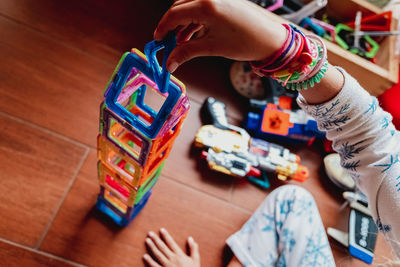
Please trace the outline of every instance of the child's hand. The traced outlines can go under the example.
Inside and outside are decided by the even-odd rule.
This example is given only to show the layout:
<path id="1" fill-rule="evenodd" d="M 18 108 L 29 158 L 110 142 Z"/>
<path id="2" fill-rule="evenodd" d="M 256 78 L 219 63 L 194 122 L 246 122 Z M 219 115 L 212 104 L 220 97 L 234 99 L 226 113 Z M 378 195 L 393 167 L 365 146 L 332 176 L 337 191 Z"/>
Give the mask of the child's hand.
<path id="1" fill-rule="evenodd" d="M 200 267 L 200 258 L 198 244 L 194 241 L 192 237 L 188 237 L 188 243 L 190 254 L 188 255 L 180 248 L 166 230 L 162 228 L 160 232 L 162 239 L 157 235 L 153 232 L 149 232 L 149 236 L 146 240 L 146 244 L 150 250 L 154 258 L 154 259 L 148 254 L 144 254 L 143 258 L 148 265 L 152 267 Z"/>
<path id="2" fill-rule="evenodd" d="M 286 29 L 280 24 L 270 20 L 265 11 L 260 7 L 246 0 L 177 0 L 165 14 L 159 23 L 157 28 L 154 33 L 154 38 L 159 41 L 170 31 L 177 30 L 177 46 L 170 55 L 167 64 L 167 68 L 171 73 L 181 64 L 193 58 L 201 56 L 221 56 L 232 59 L 245 61 L 246 60 L 261 60 L 270 56 L 284 44 L 286 37 Z"/>

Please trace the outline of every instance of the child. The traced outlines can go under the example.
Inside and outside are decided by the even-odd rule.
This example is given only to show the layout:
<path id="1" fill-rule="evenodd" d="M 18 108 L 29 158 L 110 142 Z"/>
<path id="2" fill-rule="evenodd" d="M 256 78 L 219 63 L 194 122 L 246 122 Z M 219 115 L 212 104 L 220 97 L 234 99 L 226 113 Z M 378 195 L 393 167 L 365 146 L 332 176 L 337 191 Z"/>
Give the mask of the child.
<path id="1" fill-rule="evenodd" d="M 332 140 L 334 149 L 340 154 L 342 166 L 347 169 L 359 187 L 368 198 L 371 211 L 378 227 L 383 233 L 398 257 L 400 256 L 400 212 L 400 135 L 391 123 L 392 117 L 380 108 L 375 97 L 370 96 L 345 70 L 329 65 L 324 57 L 325 47 L 311 36 L 305 37 L 289 26 L 272 21 L 265 10 L 246 0 L 180 0 L 175 2 L 162 18 L 154 34 L 155 40 L 160 40 L 170 31 L 177 31 L 178 44 L 169 57 L 167 64 L 168 70 L 172 72 L 181 64 L 195 57 L 204 56 L 221 56 L 235 60 L 252 61 L 256 72 L 296 85 L 297 89 L 303 89 L 305 80 L 308 90 L 301 90 L 297 101 L 302 108 L 316 119 L 320 129 L 326 131 L 328 139 Z M 332 254 L 318 213 L 311 195 L 298 187 L 292 186 L 284 186 L 273 191 L 266 199 L 240 231 L 231 236 L 227 241 L 235 256 L 229 266 L 334 266 Z M 179 248 L 164 228 L 160 230 L 163 240 L 151 231 L 146 242 L 158 262 L 165 266 L 200 266 L 198 246 L 191 237 L 187 240 L 191 251 L 189 257 Z M 299 75 L 282 79 L 275 70 L 282 71 L 281 66 L 292 66 L 294 58 L 303 64 Z M 144 260 L 151 266 L 161 266 L 146 253 Z M 302 51 L 308 52 L 316 63 L 310 63 L 309 55 L 303 55 Z M 293 75 L 293 67 L 284 70 Z M 307 215 L 297 216 L 301 211 Z M 303 69 L 308 64 L 312 67 Z"/>

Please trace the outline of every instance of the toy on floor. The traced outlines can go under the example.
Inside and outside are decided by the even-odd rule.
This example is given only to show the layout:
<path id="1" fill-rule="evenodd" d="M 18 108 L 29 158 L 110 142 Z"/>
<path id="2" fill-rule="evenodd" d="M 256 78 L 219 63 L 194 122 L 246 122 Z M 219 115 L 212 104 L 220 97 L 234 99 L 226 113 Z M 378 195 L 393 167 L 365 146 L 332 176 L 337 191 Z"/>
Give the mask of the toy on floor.
<path id="1" fill-rule="evenodd" d="M 336 153 L 331 153 L 324 157 L 324 161 L 325 171 L 329 179 L 337 186 L 341 189 L 343 190 L 350 191 L 355 190 L 356 186 L 355 182 L 346 169 L 341 166 L 340 163 L 340 155 Z"/>
<path id="2" fill-rule="evenodd" d="M 353 256 L 369 264 L 371 264 L 373 260 L 376 241 L 378 233 L 378 229 L 373 219 L 366 200 L 366 197 L 360 193 L 348 192 L 344 192 L 343 196 L 346 201 L 346 205 L 348 202 L 350 207 L 349 228 L 348 233 L 338 230 L 334 228 L 328 227 L 327 231 L 328 235 L 349 249 L 349 253 Z"/>
<path id="3" fill-rule="evenodd" d="M 246 177 L 252 182 L 264 188 L 269 188 L 270 186 L 267 173 L 275 173 L 280 180 L 293 179 L 302 182 L 308 178 L 309 173 L 308 168 L 300 164 L 300 157 L 281 146 L 259 139 L 251 138 L 245 130 L 239 127 L 228 124 L 225 112 L 225 107 L 223 103 L 212 98 L 207 98 L 203 106 L 203 116 L 207 118 L 213 125 L 206 125 L 201 127 L 198 131 L 195 137 L 194 145 L 199 148 L 203 149 L 202 158 L 206 160 L 210 169 L 236 177 Z"/>
<path id="4" fill-rule="evenodd" d="M 100 129 L 98 137 L 98 175 L 100 186 L 100 193 L 98 197 L 96 206 L 98 210 L 109 216 L 117 225 L 126 226 L 140 211 L 144 207 L 152 192 L 152 188 L 159 178 L 162 169 L 189 109 L 189 104 L 184 85 L 167 71 L 165 67 L 167 57 L 175 45 L 175 36 L 170 36 L 161 42 L 153 41 L 145 46 L 145 55 L 135 48 L 123 55 L 112 76 L 104 92 L 105 99 L 100 108 Z M 162 69 L 158 63 L 156 54 L 159 49 L 165 49 Z"/>
<path id="5" fill-rule="evenodd" d="M 245 121 L 245 127 L 254 137 L 276 141 L 280 141 L 292 143 L 299 143 L 311 145 L 316 138 L 325 139 L 325 133 L 318 130 L 317 124 L 315 120 L 301 109 L 297 108 L 296 97 L 290 96 L 278 96 L 272 102 L 264 101 L 250 101 L 250 111 L 247 115 Z"/>

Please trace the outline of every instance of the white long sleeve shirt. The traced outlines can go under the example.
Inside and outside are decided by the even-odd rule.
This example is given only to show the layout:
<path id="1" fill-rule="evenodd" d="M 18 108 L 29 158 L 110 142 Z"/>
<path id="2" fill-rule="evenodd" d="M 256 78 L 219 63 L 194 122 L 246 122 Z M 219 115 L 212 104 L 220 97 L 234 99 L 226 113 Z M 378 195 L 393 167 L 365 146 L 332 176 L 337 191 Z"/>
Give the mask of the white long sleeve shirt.
<path id="1" fill-rule="evenodd" d="M 341 155 L 341 165 L 348 170 L 359 188 L 368 198 L 371 211 L 378 227 L 392 247 L 396 254 L 400 259 L 400 134 L 392 123 L 392 116 L 381 109 L 376 98 L 372 96 L 361 87 L 358 82 L 342 69 L 337 68 L 345 76 L 345 83 L 338 95 L 326 103 L 310 106 L 300 94 L 297 101 L 305 111 L 316 119 L 319 129 L 325 131 L 328 139 L 333 141 L 333 148 Z"/>

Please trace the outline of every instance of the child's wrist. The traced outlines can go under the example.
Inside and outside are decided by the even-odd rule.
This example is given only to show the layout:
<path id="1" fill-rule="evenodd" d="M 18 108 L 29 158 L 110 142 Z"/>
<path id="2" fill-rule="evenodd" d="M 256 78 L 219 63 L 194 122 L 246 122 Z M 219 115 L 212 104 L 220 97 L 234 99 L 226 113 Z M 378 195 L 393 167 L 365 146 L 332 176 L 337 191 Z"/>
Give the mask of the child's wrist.
<path id="1" fill-rule="evenodd" d="M 325 45 L 321 39 L 313 35 L 305 35 L 293 25 L 282 24 L 287 29 L 286 39 L 281 48 L 276 51 L 271 56 L 260 62 L 252 62 L 250 63 L 256 73 L 262 76 L 272 77 L 289 89 L 296 90 L 302 90 L 311 87 L 320 82 L 321 78 L 324 76 L 327 69 L 327 58 Z"/>
<path id="2" fill-rule="evenodd" d="M 279 29 L 275 29 L 270 33 L 271 29 L 265 30 L 266 34 L 264 34 L 260 40 L 259 46 L 257 50 L 259 51 L 256 57 L 250 62 L 258 66 L 263 66 L 272 61 L 277 60 L 273 58 L 282 48 L 288 45 L 289 40 L 290 36 L 290 31 L 286 27 L 281 24 L 276 24 L 279 25 Z"/>

